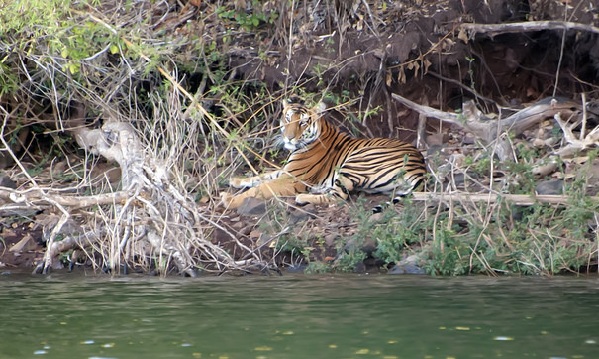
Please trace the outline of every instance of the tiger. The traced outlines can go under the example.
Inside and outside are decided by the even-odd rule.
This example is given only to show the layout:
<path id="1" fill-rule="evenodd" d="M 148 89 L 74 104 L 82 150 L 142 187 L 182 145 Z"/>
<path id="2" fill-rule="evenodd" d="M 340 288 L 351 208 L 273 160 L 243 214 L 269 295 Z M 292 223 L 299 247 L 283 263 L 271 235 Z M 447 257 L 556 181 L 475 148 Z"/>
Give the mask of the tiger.
<path id="1" fill-rule="evenodd" d="M 280 124 L 281 137 L 284 148 L 290 152 L 288 159 L 282 169 L 247 178 L 230 178 L 229 185 L 235 188 L 250 188 L 244 192 L 234 195 L 225 192 L 221 193 L 221 204 L 230 209 L 239 208 L 247 198 L 252 197 L 264 200 L 275 197 L 295 196 L 295 202 L 299 205 L 328 203 L 347 200 L 350 193 L 356 191 L 374 194 L 375 193 L 394 194 L 393 203 L 397 203 L 400 199 L 422 185 L 427 173 L 424 157 L 418 149 L 410 144 L 396 139 L 384 138 L 354 138 L 331 123 L 324 116 L 327 106 L 322 102 L 311 108 L 298 98 L 283 100 L 283 108 Z M 384 208 L 380 205 L 374 208 L 372 212 L 379 212 Z"/>

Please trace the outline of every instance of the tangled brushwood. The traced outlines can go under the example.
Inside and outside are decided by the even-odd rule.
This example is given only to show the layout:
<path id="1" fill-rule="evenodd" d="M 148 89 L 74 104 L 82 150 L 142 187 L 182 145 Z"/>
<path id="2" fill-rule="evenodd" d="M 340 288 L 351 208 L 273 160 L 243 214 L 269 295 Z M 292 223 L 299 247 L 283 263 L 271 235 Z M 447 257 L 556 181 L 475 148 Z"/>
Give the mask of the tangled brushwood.
<path id="1" fill-rule="evenodd" d="M 66 1 L 52 1 L 31 9 L 24 18 L 4 21 L 5 35 L 0 50 L 9 60 L 3 63 L 1 109 L 3 117 L 2 150 L 5 172 L 12 179 L 17 179 L 18 186 L 3 187 L 0 192 L 3 202 L 1 209 L 4 216 L 25 216 L 32 208 L 36 210 L 36 224 L 43 227 L 43 240 L 47 249 L 34 271 L 44 273 L 65 259 L 74 263 L 80 259 L 91 261 L 94 267 L 117 273 L 132 270 L 155 271 L 165 273 L 172 269 L 190 276 L 196 275 L 198 269 L 220 272 L 231 270 L 264 269 L 270 267 L 241 242 L 238 249 L 247 251 L 239 261 L 210 239 L 215 228 L 228 233 L 219 223 L 219 214 L 197 205 L 197 196 L 217 186 L 211 179 L 202 178 L 201 170 L 209 171 L 217 165 L 214 152 L 224 150 L 215 142 L 229 133 L 208 133 L 220 127 L 195 98 L 183 90 L 177 81 L 176 67 L 169 72 L 162 67 L 162 59 L 173 59 L 179 40 L 173 39 L 173 45 L 154 46 L 157 23 L 140 26 L 136 18 L 151 15 L 153 11 L 171 11 L 166 3 L 156 6 L 146 3 L 129 14 L 121 14 L 116 3 L 105 2 L 103 8 L 94 8 L 85 3 L 77 4 Z M 26 140 L 33 133 L 37 136 L 35 146 L 50 146 L 35 154 Z M 118 164 L 119 173 L 113 173 L 100 158 Z M 42 144 L 41 136 L 50 136 L 59 143 Z M 53 28 L 54 19 L 65 21 L 64 27 Z M 19 4 L 13 4 L 7 11 L 19 12 Z M 51 36 L 54 31 L 65 32 L 62 36 Z M 159 60 L 160 64 L 153 64 L 152 56 Z M 138 45 L 127 39 L 138 38 Z M 73 138 L 75 143 L 68 143 L 67 137 Z M 51 12 L 55 18 L 45 18 Z M 183 106 L 186 95 L 189 102 Z"/>
<path id="2" fill-rule="evenodd" d="M 471 273 L 518 273 L 547 274 L 596 270 L 599 265 L 599 10 L 593 0 L 486 0 L 397 1 L 361 0 L 223 1 L 219 0 L 139 1 L 125 4 L 115 1 L 34 0 L 7 3 L 0 14 L 0 216 L 0 267 L 18 259 L 41 273 L 66 265 L 80 265 L 117 274 L 131 271 L 184 274 L 269 271 L 285 266 L 316 271 L 357 271 L 372 266 L 398 272 L 452 275 Z M 346 204 L 296 206 L 292 199 L 274 198 L 266 202 L 248 197 L 232 212 L 219 208 L 219 195 L 232 177 L 252 177 L 281 166 L 288 153 L 275 145 L 281 110 L 280 101 L 298 94 L 310 105 L 325 101 L 327 121 L 357 137 L 390 137 L 413 143 L 425 154 L 430 174 L 425 189 L 373 216 L 369 208 L 392 197 L 350 196 Z"/>

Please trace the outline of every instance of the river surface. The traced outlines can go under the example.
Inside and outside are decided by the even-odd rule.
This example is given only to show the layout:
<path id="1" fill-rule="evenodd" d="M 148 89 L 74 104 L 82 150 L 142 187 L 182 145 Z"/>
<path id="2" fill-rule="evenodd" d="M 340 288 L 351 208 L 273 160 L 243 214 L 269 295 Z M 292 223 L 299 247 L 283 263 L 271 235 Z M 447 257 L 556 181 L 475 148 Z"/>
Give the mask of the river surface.
<path id="1" fill-rule="evenodd" d="M 305 276 L 301 275 L 232 277 L 178 278 L 121 277 L 117 278 L 54 273 L 47 277 L 16 274 L 0 276 L 0 358 L 229 358 L 406 358 L 599 358 L 599 279 L 595 276 L 588 278 L 491 278 L 486 277 L 432 278 L 424 276 L 352 275 Z"/>

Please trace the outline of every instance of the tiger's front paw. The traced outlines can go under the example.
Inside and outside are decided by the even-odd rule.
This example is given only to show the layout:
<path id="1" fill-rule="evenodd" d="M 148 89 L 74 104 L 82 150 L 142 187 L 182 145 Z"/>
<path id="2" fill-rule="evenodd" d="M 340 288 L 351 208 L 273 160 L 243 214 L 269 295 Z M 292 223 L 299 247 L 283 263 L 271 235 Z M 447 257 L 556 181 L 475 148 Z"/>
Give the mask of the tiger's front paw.
<path id="1" fill-rule="evenodd" d="M 235 188 L 242 188 L 251 187 L 252 183 L 248 179 L 244 178 L 230 178 L 229 182 L 229 186 Z"/>
<path id="2" fill-rule="evenodd" d="M 295 202 L 300 205 L 305 205 L 313 202 L 312 200 L 314 195 L 310 194 L 297 194 L 295 198 Z"/>
<path id="3" fill-rule="evenodd" d="M 296 195 L 295 202 L 300 205 L 311 204 L 315 204 L 334 203 L 342 199 L 341 198 L 334 196 L 330 194 L 319 194 L 304 193 Z"/>
<path id="4" fill-rule="evenodd" d="M 221 206 L 227 208 L 235 208 L 231 206 L 234 201 L 234 198 L 235 196 L 229 193 L 225 192 L 221 192 L 220 195 L 220 201 L 219 206 Z"/>
<path id="5" fill-rule="evenodd" d="M 225 192 L 221 192 L 220 195 L 221 200 L 219 206 L 226 208 L 224 209 L 233 210 L 238 209 L 243 206 L 244 206 L 247 200 L 255 197 L 245 195 L 249 192 L 245 192 L 241 194 L 235 195 Z"/>

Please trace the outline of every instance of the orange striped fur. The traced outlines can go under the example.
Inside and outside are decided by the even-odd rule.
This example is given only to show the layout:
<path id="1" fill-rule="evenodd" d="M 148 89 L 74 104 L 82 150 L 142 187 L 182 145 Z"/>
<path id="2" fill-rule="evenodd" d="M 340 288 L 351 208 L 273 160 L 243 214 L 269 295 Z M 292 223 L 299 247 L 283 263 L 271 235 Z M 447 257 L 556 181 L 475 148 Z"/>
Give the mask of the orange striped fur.
<path id="1" fill-rule="evenodd" d="M 284 101 L 283 116 L 281 120 L 282 139 L 285 146 L 291 153 L 285 166 L 280 170 L 249 178 L 231 178 L 230 185 L 236 188 L 249 188 L 249 190 L 236 195 L 225 193 L 221 194 L 223 204 L 230 208 L 238 208 L 248 196 L 264 199 L 275 197 L 295 196 L 297 204 L 324 203 L 347 199 L 351 191 L 362 191 L 368 193 L 393 193 L 399 196 L 406 195 L 422 183 L 426 174 L 426 166 L 422 154 L 413 145 L 394 139 L 379 138 L 367 139 L 357 139 L 342 131 L 327 121 L 323 115 L 324 108 L 323 103 L 314 108 L 309 108 L 300 103 Z"/>

